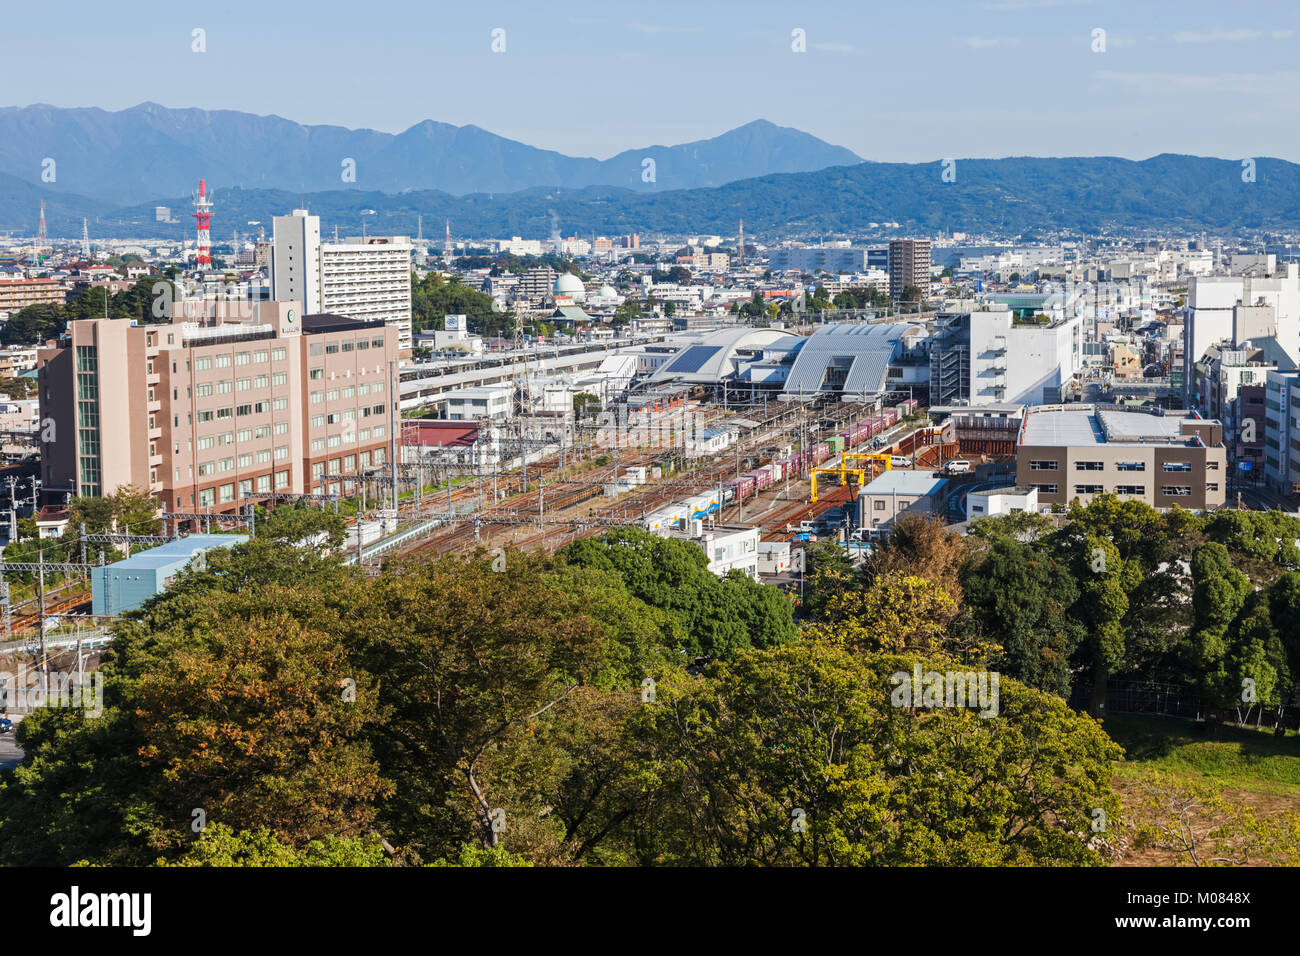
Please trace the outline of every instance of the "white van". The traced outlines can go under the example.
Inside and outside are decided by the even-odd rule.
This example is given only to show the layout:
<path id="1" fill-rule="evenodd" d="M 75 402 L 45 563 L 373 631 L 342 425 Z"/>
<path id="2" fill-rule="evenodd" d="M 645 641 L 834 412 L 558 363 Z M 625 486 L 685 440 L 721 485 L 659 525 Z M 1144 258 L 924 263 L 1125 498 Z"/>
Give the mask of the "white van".
<path id="1" fill-rule="evenodd" d="M 947 469 L 950 474 L 960 474 L 969 473 L 972 469 L 972 463 L 967 460 L 956 459 L 948 462 Z"/>
<path id="2" fill-rule="evenodd" d="M 913 466 L 912 458 L 907 456 L 891 456 L 891 467 L 896 468 L 909 468 Z"/>

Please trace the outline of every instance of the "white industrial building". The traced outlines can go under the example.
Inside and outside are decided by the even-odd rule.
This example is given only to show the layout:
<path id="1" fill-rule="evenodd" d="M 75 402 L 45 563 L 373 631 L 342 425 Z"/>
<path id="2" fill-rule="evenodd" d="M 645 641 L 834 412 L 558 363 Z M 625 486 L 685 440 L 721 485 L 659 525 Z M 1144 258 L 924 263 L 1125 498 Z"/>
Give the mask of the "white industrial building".
<path id="1" fill-rule="evenodd" d="M 409 237 L 395 236 L 349 237 L 338 243 L 321 242 L 319 216 L 310 215 L 306 209 L 295 209 L 290 215 L 274 217 L 271 265 L 271 296 L 274 301 L 300 300 L 305 314 L 329 313 L 362 320 L 380 320 L 397 328 L 399 352 L 408 357 L 412 348 L 410 271 L 412 245 Z"/>

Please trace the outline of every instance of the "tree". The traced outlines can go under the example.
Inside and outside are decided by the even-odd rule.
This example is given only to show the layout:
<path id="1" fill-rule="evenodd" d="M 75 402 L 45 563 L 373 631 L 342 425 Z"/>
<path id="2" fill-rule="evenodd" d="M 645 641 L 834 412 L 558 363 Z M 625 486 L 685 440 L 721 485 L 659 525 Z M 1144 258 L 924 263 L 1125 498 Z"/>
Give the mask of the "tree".
<path id="1" fill-rule="evenodd" d="M 632 718 L 646 796 L 642 816 L 654 829 L 638 831 L 640 862 L 685 865 L 913 865 L 1100 864 L 1103 857 L 1089 845 L 1092 807 L 1115 815 L 1120 805 L 1111 788 L 1112 763 L 1121 753 L 1092 719 L 1071 712 L 1060 699 L 1001 680 L 998 719 L 984 719 L 963 708 L 891 706 L 892 674 L 910 679 L 915 659 L 852 653 L 817 642 L 799 642 L 765 650 L 750 650 L 712 668 L 706 680 L 678 679 L 661 683 L 656 701 Z"/>
<path id="2" fill-rule="evenodd" d="M 1080 593 L 1067 565 L 1055 559 L 1047 548 L 1002 537 L 995 539 L 982 558 L 972 561 L 963 571 L 961 580 L 966 605 L 959 626 L 977 638 L 1000 645 L 1005 653 L 1001 663 L 1013 677 L 1029 686 L 1066 697 L 1070 689 L 1070 657 L 1084 636 L 1083 627 L 1068 614 Z"/>
<path id="3" fill-rule="evenodd" d="M 25 307 L 12 314 L 0 330 L 0 343 L 7 347 L 35 345 L 57 338 L 63 331 L 65 324 L 60 307 L 53 304 L 38 304 Z"/>
<path id="4" fill-rule="evenodd" d="M 608 570 L 617 573 L 630 593 L 647 604 L 667 612 L 678 623 L 680 647 L 688 656 L 725 656 L 740 648 L 762 643 L 792 640 L 796 633 L 790 604 L 779 595 L 770 596 L 777 589 L 736 578 L 720 579 L 708 570 L 708 559 L 700 547 L 691 542 L 660 537 L 636 528 L 614 528 L 602 535 L 573 542 L 560 552 L 565 561 L 575 566 Z M 757 592 L 768 596 L 768 600 L 755 601 Z"/>

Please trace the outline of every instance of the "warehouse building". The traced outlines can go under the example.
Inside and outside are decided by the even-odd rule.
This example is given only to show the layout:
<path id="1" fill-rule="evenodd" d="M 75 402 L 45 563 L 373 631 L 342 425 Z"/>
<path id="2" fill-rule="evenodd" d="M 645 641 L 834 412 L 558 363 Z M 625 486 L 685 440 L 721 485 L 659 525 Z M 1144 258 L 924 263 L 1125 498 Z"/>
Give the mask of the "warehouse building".
<path id="1" fill-rule="evenodd" d="M 167 588 L 181 571 L 191 566 L 197 570 L 206 566 L 205 554 L 213 548 L 229 548 L 250 540 L 247 534 L 194 534 L 155 547 L 110 565 L 91 568 L 92 610 L 94 615 L 114 616 L 140 607 L 149 598 Z"/>

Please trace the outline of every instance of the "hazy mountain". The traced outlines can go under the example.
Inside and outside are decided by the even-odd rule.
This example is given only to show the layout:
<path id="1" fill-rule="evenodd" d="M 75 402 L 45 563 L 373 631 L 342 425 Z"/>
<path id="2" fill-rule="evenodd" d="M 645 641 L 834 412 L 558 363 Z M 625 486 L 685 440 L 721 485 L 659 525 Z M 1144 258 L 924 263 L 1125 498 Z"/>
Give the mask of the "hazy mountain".
<path id="1" fill-rule="evenodd" d="M 472 125 L 462 127 L 426 120 L 396 135 L 365 129 L 302 125 L 283 118 L 223 110 L 175 109 L 147 102 L 122 111 L 44 106 L 0 108 L 0 172 L 39 183 L 46 158 L 56 161 L 54 187 L 119 203 L 140 203 L 161 195 L 188 196 L 201 176 L 217 187 L 273 188 L 296 192 L 331 190 L 355 182 L 357 188 L 394 192 L 435 189 L 457 195 L 479 192 L 514 192 L 533 187 L 581 188 L 594 185 L 615 185 L 645 191 L 715 186 L 737 179 L 861 162 L 854 153 L 799 131 L 759 120 L 704 141 L 629 150 L 608 160 L 572 157 L 507 139 Z M 345 160 L 352 160 L 355 179 L 344 180 Z M 654 159 L 653 181 L 646 173 L 645 159 Z"/>
<path id="2" fill-rule="evenodd" d="M 112 204 L 43 186 L 39 186 L 7 174 L 0 173 L 0 228 L 14 231 L 22 235 L 34 236 L 39 228 L 40 202 L 44 200 L 48 234 L 53 237 L 80 237 L 82 230 L 82 217 L 87 217 L 90 234 L 96 238 L 105 234 L 98 226 L 98 216 L 115 211 Z"/>
<path id="3" fill-rule="evenodd" d="M 766 176 L 707 189 L 667 190 L 649 194 L 611 186 L 595 186 L 580 190 L 530 189 L 517 192 L 455 196 L 439 191 L 382 192 L 341 189 L 305 194 L 275 190 L 217 189 L 213 239 L 228 239 L 235 228 L 247 235 L 249 219 L 269 225 L 271 217 L 306 203 L 328 233 L 337 225 L 342 236 L 361 232 L 360 209 L 376 210 L 366 221 L 369 232 L 416 235 L 417 217 L 422 215 L 426 238 L 440 239 L 443 219 L 448 217 L 455 237 L 573 235 L 701 231 L 733 236 L 741 217 L 749 236 L 831 233 L 882 234 L 871 223 L 899 222 L 903 233 L 932 233 L 941 230 L 1012 233 L 1056 229 L 1092 232 L 1153 229 L 1220 230 L 1271 228 L 1292 229 L 1300 217 L 1300 165 L 1265 157 L 1256 161 L 1254 182 L 1243 182 L 1241 161 L 1162 154 L 1140 162 L 1113 158 L 958 160 L 955 182 L 943 182 L 941 164 L 862 164 L 807 173 Z M 153 223 L 153 201 L 105 214 L 102 227 L 126 235 L 191 235 L 191 223 L 169 226 Z M 183 215 L 188 197 L 181 195 L 156 199 Z M 24 223 L 34 223 L 35 206 L 21 208 Z M 21 223 L 5 218 L 0 228 L 18 228 Z"/>

